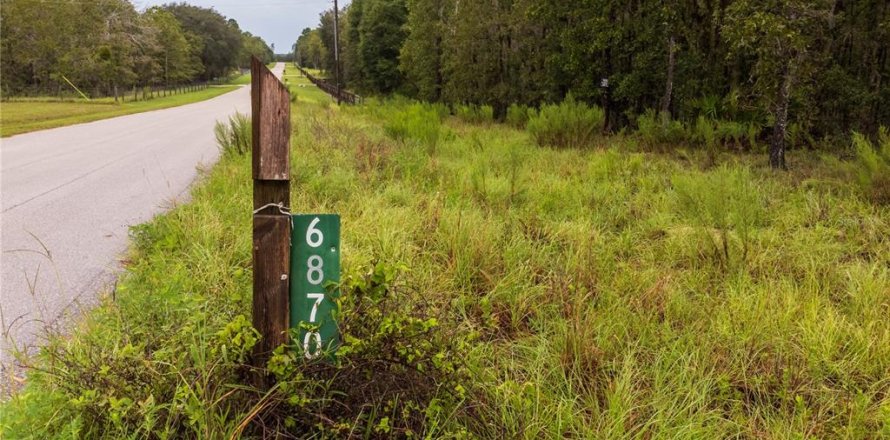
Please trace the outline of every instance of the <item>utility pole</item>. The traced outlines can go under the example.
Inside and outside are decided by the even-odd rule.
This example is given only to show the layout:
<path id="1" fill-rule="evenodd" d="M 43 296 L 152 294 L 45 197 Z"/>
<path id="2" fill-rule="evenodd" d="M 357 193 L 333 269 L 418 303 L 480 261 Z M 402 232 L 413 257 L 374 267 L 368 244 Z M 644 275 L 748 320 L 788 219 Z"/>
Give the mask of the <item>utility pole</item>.
<path id="1" fill-rule="evenodd" d="M 338 17 L 339 13 L 337 0 L 334 0 L 334 36 L 335 58 L 335 68 L 337 99 L 337 104 L 341 105 L 341 74 L 340 63 L 339 40 L 339 30 Z"/>

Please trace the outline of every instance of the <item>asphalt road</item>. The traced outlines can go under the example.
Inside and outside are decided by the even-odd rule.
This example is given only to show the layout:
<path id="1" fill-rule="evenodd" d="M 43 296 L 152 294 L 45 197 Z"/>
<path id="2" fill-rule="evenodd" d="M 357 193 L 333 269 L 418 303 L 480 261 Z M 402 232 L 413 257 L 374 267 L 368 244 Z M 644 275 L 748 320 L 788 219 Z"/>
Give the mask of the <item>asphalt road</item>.
<path id="1" fill-rule="evenodd" d="M 199 167 L 213 164 L 219 156 L 212 129 L 217 120 L 224 120 L 235 111 L 250 113 L 249 85 L 213 99 L 183 106 L 14 136 L 0 140 L 0 181 L 2 253 L 0 283 L 0 307 L 4 336 L 0 350 L 0 362 L 4 371 L 15 371 L 10 345 L 32 348 L 40 343 L 47 327 L 63 331 L 74 316 L 94 304 L 101 293 L 109 291 L 120 268 L 119 260 L 128 246 L 128 227 L 144 222 L 185 199 Z M 285 65 L 279 64 L 273 70 L 279 77 Z"/>

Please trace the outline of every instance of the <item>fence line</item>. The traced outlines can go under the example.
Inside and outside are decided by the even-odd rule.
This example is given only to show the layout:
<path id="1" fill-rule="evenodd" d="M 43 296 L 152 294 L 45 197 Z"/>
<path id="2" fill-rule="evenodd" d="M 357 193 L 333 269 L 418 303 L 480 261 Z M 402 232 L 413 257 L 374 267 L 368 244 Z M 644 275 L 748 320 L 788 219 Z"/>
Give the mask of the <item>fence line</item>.
<path id="1" fill-rule="evenodd" d="M 300 66 L 298 64 L 297 67 L 303 75 L 305 75 L 313 84 L 333 97 L 337 98 L 338 91 L 336 85 L 333 85 L 323 79 L 318 78 L 311 74 Z M 364 101 L 361 96 L 341 88 L 339 91 L 339 98 L 341 102 L 345 102 L 353 105 L 360 104 Z"/>

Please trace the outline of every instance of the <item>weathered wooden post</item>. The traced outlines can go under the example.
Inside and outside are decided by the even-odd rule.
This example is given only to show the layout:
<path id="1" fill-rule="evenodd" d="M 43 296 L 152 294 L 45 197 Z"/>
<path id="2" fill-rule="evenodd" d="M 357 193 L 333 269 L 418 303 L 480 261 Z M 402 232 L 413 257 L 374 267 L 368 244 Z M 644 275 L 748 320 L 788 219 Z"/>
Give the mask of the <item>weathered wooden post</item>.
<path id="1" fill-rule="evenodd" d="M 254 56 L 251 63 L 252 140 L 252 166 L 254 189 L 253 241 L 253 326 L 261 333 L 261 339 L 254 348 L 252 361 L 253 367 L 264 368 L 273 350 L 288 340 L 287 332 L 289 324 L 289 274 L 291 231 L 291 218 L 287 213 L 290 207 L 289 172 L 290 109 L 288 92 L 284 85 Z M 268 386 L 267 378 L 258 376 L 257 385 Z"/>

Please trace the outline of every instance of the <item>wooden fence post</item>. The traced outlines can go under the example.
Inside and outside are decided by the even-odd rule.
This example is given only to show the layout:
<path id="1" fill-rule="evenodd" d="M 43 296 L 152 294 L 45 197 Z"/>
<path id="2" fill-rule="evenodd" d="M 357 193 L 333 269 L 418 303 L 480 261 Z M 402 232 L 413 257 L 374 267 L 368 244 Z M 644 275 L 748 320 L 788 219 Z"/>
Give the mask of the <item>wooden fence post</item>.
<path id="1" fill-rule="evenodd" d="M 253 326 L 261 333 L 261 339 L 253 349 L 252 365 L 257 368 L 265 368 L 272 351 L 288 340 L 287 331 L 289 327 L 289 267 L 291 232 L 291 217 L 282 212 L 290 208 L 289 173 L 290 103 L 287 89 L 260 60 L 253 56 L 251 63 L 252 151 L 252 166 L 254 191 L 253 242 Z M 268 378 L 257 375 L 257 386 L 268 387 Z"/>

